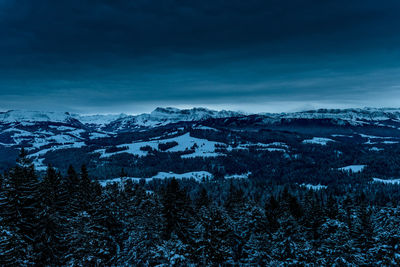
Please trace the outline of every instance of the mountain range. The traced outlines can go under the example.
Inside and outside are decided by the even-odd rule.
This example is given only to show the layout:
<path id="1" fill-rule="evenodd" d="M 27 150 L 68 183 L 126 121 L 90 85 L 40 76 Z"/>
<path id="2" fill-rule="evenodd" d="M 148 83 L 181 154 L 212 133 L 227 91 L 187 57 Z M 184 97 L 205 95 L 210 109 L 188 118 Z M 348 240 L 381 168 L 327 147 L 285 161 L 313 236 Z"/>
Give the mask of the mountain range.
<path id="1" fill-rule="evenodd" d="M 216 111 L 203 108 L 181 109 L 169 108 L 157 108 L 149 114 L 131 115 L 122 114 L 104 115 L 83 115 L 66 112 L 46 112 L 13 110 L 0 113 L 0 167 L 5 170 L 12 165 L 20 149 L 25 148 L 38 171 L 44 171 L 49 163 L 64 173 L 69 164 L 76 165 L 86 164 L 92 172 L 101 179 L 117 177 L 122 168 L 134 177 L 150 177 L 159 171 L 180 173 L 194 171 L 214 171 L 222 168 L 227 175 L 235 174 L 226 166 L 226 158 L 236 155 L 256 151 L 260 153 L 275 153 L 278 157 L 295 158 L 304 147 L 315 146 L 326 150 L 335 146 L 355 147 L 368 153 L 383 153 L 387 147 L 396 147 L 400 140 L 400 109 L 387 108 L 383 109 L 370 108 L 358 109 L 323 109 L 289 113 L 272 114 L 268 113 L 253 114 L 231 111 Z M 249 173 L 250 169 L 243 168 L 242 173 Z"/>

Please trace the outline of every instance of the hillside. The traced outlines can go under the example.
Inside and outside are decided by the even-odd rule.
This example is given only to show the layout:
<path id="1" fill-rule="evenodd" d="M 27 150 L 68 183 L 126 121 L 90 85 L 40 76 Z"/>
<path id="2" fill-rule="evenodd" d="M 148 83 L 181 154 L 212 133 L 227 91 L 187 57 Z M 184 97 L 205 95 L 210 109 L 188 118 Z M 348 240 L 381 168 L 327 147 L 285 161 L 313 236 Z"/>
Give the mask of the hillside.
<path id="1" fill-rule="evenodd" d="M 132 177 L 150 177 L 160 172 L 170 172 L 181 173 L 194 171 L 221 172 L 227 175 L 246 173 L 257 173 L 257 167 L 252 164 L 236 164 L 235 161 L 256 162 L 258 157 L 279 158 L 283 161 L 294 162 L 307 160 L 317 165 L 329 159 L 326 169 L 337 168 L 353 164 L 365 164 L 373 176 L 382 177 L 397 175 L 396 171 L 384 170 L 379 166 L 379 158 L 391 156 L 398 150 L 400 139 L 400 111 L 396 109 L 371 109 L 321 110 L 276 114 L 246 114 L 229 111 L 216 111 L 200 108 L 181 110 L 174 108 L 158 108 L 149 114 L 131 115 L 82 115 L 58 112 L 12 111 L 0 113 L 0 153 L 3 157 L 0 163 L 1 168 L 6 169 L 13 164 L 20 148 L 25 148 L 37 171 L 44 171 L 49 163 L 64 173 L 70 164 L 77 167 L 85 163 L 92 174 L 101 179 L 113 179 L 123 169 Z"/>

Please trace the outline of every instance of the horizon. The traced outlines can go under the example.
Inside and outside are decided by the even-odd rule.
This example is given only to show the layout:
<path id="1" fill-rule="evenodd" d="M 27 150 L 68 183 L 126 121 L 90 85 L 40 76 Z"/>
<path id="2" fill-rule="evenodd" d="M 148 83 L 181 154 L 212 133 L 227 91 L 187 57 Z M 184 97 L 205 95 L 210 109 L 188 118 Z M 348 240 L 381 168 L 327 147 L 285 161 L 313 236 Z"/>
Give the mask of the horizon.
<path id="1" fill-rule="evenodd" d="M 18 109 L 0 110 L 0 113 L 6 113 L 15 111 L 26 112 L 52 113 L 57 113 L 82 116 L 109 116 L 125 115 L 128 116 L 137 116 L 145 114 L 150 114 L 159 108 L 164 109 L 176 109 L 180 111 L 185 110 L 202 109 L 206 109 L 210 111 L 222 112 L 224 111 L 241 113 L 246 116 L 250 115 L 265 114 L 282 114 L 299 113 L 312 111 L 325 110 L 343 110 L 341 111 L 350 110 L 369 110 L 373 109 L 389 111 L 392 110 L 399 110 L 400 107 L 387 107 L 389 106 L 381 107 L 357 107 L 335 108 L 336 107 L 328 108 L 324 107 L 314 108 L 306 108 L 297 110 L 277 112 L 259 111 L 261 112 L 246 112 L 241 110 L 227 109 L 218 109 L 210 108 L 203 106 L 184 107 L 164 106 L 159 106 L 147 112 L 133 113 L 119 112 L 121 113 L 86 113 L 72 112 L 67 110 L 61 111 L 48 110 L 44 110 Z"/>

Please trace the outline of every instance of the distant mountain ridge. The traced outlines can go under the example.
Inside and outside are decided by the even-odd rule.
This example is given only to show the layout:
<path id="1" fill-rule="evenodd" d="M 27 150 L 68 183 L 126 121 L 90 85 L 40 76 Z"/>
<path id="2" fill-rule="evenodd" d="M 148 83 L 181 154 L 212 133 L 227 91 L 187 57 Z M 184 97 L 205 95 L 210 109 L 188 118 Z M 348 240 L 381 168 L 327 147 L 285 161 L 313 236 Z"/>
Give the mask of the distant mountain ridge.
<path id="1" fill-rule="evenodd" d="M 82 115 L 73 113 L 65 112 L 28 111 L 18 110 L 12 110 L 0 113 L 0 123 L 37 122 L 50 122 L 67 123 L 75 120 L 80 122 L 85 125 L 97 127 L 101 128 L 108 125 L 112 128 L 119 129 L 130 127 L 136 128 L 139 127 L 150 127 L 159 126 L 182 121 L 198 121 L 213 118 L 235 117 L 244 115 L 243 113 L 231 111 L 217 111 L 204 108 L 182 109 L 168 107 L 166 108 L 157 108 L 150 113 L 146 113 L 138 115 L 117 114 L 101 115 Z"/>
<path id="2" fill-rule="evenodd" d="M 222 110 L 217 111 L 199 107 L 188 109 L 179 109 L 171 107 L 163 108 L 159 107 L 150 113 L 145 113 L 137 115 L 118 114 L 98 115 L 82 115 L 74 113 L 66 112 L 31 111 L 15 110 L 0 112 L 0 123 L 30 122 L 52 122 L 67 123 L 75 120 L 80 122 L 85 125 L 90 125 L 100 127 L 108 125 L 123 127 L 123 126 L 138 127 L 150 127 L 159 126 L 182 121 L 200 121 L 212 118 L 219 118 L 242 117 L 249 115 L 263 116 L 267 118 L 276 119 L 338 119 L 350 121 L 363 120 L 387 120 L 391 119 L 400 120 L 400 109 L 394 108 L 366 108 L 344 109 L 321 109 L 287 113 L 270 113 L 246 114 L 242 112 Z"/>
<path id="3" fill-rule="evenodd" d="M 218 157 L 224 157 L 232 153 L 254 150 L 286 153 L 285 155 L 294 157 L 295 152 L 291 154 L 286 143 L 290 143 L 294 151 L 305 145 L 316 144 L 355 144 L 367 151 L 383 151 L 387 147 L 400 143 L 400 109 L 388 108 L 377 109 L 373 108 L 355 109 L 323 109 L 290 113 L 271 113 L 249 114 L 233 111 L 217 111 L 204 108 L 180 109 L 170 107 L 166 108 L 156 108 L 153 112 L 137 115 L 118 114 L 104 115 L 83 115 L 66 112 L 47 112 L 14 110 L 0 113 L 0 171 L 13 163 L 20 148 L 25 148 L 38 170 L 44 170 L 49 163 L 62 170 L 67 159 L 77 164 L 86 163 L 93 168 L 101 161 L 101 166 L 111 166 L 115 169 L 122 167 L 130 168 L 141 161 L 140 157 L 166 157 L 163 153 L 172 153 L 167 157 L 174 157 L 175 162 L 189 162 L 198 157 L 212 161 L 218 161 Z"/>

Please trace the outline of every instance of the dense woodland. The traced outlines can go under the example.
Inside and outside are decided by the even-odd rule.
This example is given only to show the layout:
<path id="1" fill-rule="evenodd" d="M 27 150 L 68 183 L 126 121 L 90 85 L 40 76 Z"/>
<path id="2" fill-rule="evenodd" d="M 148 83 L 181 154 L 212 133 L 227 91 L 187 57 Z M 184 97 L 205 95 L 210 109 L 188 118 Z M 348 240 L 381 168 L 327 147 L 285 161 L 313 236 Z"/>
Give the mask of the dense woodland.
<path id="1" fill-rule="evenodd" d="M 16 265 L 33 265 L 108 266 L 113 265 L 186 266 L 191 264 L 203 266 L 234 265 L 329 265 L 400 265 L 400 232 L 399 185 L 372 184 L 361 176 L 352 176 L 353 182 L 331 184 L 327 189 L 313 191 L 288 181 L 277 182 L 264 168 L 265 178 L 261 180 L 261 174 L 247 179 L 234 179 L 226 180 L 222 177 L 200 183 L 190 180 L 156 180 L 149 182 L 115 184 L 102 188 L 97 181 L 91 179 L 85 166 L 78 171 L 71 167 L 64 176 L 50 166 L 43 177 L 38 177 L 23 149 L 16 165 L 3 175 L 0 184 L 0 264 L 9 266 Z"/>

